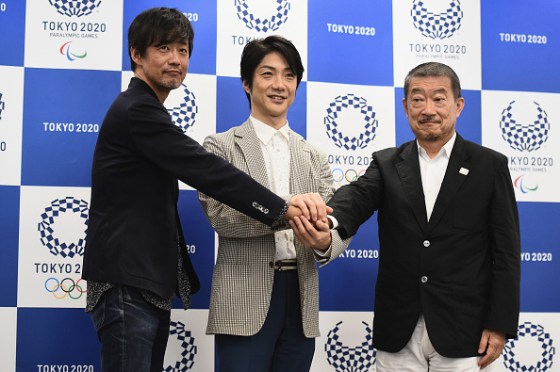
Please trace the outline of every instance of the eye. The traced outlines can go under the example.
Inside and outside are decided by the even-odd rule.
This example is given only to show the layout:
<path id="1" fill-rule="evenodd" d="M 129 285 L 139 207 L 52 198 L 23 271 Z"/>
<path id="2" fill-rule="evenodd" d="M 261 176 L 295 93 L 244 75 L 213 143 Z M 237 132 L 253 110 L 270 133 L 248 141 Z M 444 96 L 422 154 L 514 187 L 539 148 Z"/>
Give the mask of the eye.
<path id="1" fill-rule="evenodd" d="M 158 47 L 158 50 L 165 51 L 169 51 L 169 46 L 167 45 L 162 45 Z"/>

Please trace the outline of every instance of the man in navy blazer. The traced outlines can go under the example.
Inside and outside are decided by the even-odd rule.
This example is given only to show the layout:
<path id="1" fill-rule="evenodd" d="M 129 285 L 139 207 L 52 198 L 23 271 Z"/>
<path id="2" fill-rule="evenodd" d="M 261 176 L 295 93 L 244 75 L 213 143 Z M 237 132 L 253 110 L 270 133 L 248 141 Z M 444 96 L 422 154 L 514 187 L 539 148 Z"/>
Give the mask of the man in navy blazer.
<path id="1" fill-rule="evenodd" d="M 361 224 L 377 210 L 380 248 L 379 267 L 376 287 L 373 342 L 377 350 L 377 371 L 477 371 L 493 362 L 501 353 L 506 339 L 516 337 L 519 313 L 520 267 L 520 243 L 517 207 L 506 156 L 463 139 L 455 130 L 456 121 L 464 106 L 459 79 L 452 69 L 441 63 L 430 62 L 422 64 L 411 70 L 405 80 L 403 106 L 416 140 L 374 153 L 371 164 L 364 175 L 357 180 L 339 189 L 328 203 L 334 210 L 330 219 L 343 238 L 354 235 Z"/>
<path id="2" fill-rule="evenodd" d="M 163 103 L 171 90 L 179 87 L 185 78 L 193 44 L 193 30 L 188 20 L 179 10 L 167 8 L 156 8 L 143 11 L 131 24 L 128 35 L 131 64 L 134 75 L 127 90 L 118 96 L 106 114 L 95 149 L 92 170 L 91 202 L 82 277 L 88 281 L 87 311 L 91 313 L 101 344 L 101 370 L 106 371 L 162 371 L 169 330 L 171 302 L 175 293 L 179 294 L 185 307 L 189 306 L 191 294 L 199 289 L 199 283 L 187 254 L 177 211 L 178 179 L 224 203 L 268 225 L 282 224 L 283 219 L 302 214 L 312 219 L 325 218 L 327 208 L 318 194 L 294 196 L 288 203 L 221 158 L 208 152 L 173 124 Z"/>

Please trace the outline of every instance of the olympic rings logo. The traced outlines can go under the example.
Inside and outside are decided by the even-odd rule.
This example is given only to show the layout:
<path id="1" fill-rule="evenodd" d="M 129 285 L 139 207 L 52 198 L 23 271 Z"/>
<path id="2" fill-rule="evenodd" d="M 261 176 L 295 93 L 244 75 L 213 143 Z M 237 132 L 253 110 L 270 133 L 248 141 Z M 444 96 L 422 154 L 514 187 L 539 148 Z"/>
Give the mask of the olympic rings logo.
<path id="1" fill-rule="evenodd" d="M 351 168 L 347 169 L 346 171 L 340 168 L 334 168 L 332 172 L 334 182 L 337 186 L 341 186 L 348 183 L 352 182 L 356 180 L 366 172 L 366 168 L 358 170 Z"/>
<path id="2" fill-rule="evenodd" d="M 60 300 L 66 298 L 67 296 L 71 299 L 76 300 L 82 297 L 83 293 L 87 293 L 87 289 L 83 289 L 85 288 L 80 283 L 83 279 L 80 278 L 76 283 L 73 279 L 68 277 L 63 279 L 60 282 L 57 278 L 51 277 L 45 280 L 44 286 L 47 292 L 52 293 L 55 298 Z"/>

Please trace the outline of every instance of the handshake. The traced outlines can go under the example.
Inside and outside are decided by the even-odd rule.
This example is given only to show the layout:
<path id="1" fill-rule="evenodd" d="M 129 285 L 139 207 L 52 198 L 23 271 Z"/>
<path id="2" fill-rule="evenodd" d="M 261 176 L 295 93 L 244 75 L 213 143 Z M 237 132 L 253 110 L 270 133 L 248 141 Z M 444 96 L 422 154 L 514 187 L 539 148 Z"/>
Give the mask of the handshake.
<path id="1" fill-rule="evenodd" d="M 330 221 L 327 217 L 328 214 L 332 213 L 333 209 L 326 205 L 324 201 L 318 193 L 307 193 L 293 196 L 289 202 L 289 207 L 285 217 L 293 230 L 298 240 L 305 246 L 318 250 L 325 251 L 330 247 L 332 239 L 330 231 Z"/>

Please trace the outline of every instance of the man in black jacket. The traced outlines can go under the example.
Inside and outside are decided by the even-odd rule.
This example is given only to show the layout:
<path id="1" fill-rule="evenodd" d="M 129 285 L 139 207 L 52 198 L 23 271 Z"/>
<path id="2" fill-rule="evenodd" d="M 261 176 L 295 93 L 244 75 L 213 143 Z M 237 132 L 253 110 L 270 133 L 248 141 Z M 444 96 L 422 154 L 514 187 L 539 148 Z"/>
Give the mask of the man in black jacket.
<path id="1" fill-rule="evenodd" d="M 129 52 L 134 75 L 127 90 L 118 96 L 106 114 L 95 149 L 92 171 L 91 203 L 82 277 L 88 281 L 87 311 L 91 313 L 101 344 L 101 363 L 103 371 L 161 371 L 169 332 L 171 300 L 177 290 L 187 309 L 191 293 L 198 291 L 199 283 L 186 251 L 177 211 L 178 179 L 220 201 L 268 225 L 282 225 L 282 221 L 301 214 L 313 220 L 325 217 L 327 208 L 318 194 L 294 196 L 288 203 L 221 158 L 209 153 L 172 123 L 163 103 L 171 90 L 179 87 L 185 78 L 193 44 L 193 30 L 185 16 L 176 9 L 154 8 L 145 11 L 135 18 L 128 31 Z"/>
<path id="2" fill-rule="evenodd" d="M 380 250 L 378 275 L 376 286 L 373 343 L 377 350 L 377 372 L 402 371 L 444 371 L 473 372 L 485 367 L 501 355 L 506 338 L 516 338 L 519 314 L 520 260 L 520 243 L 517 207 L 506 156 L 463 139 L 455 130 L 456 121 L 464 106 L 459 79 L 452 69 L 442 63 L 430 62 L 413 68 L 405 79 L 403 106 L 416 140 L 391 148 L 375 152 L 366 173 L 357 180 L 339 189 L 328 203 L 334 210 L 330 219 L 343 238 L 354 235 L 361 224 L 377 211 Z M 313 231 L 311 224 L 296 218 L 295 222 Z"/>

